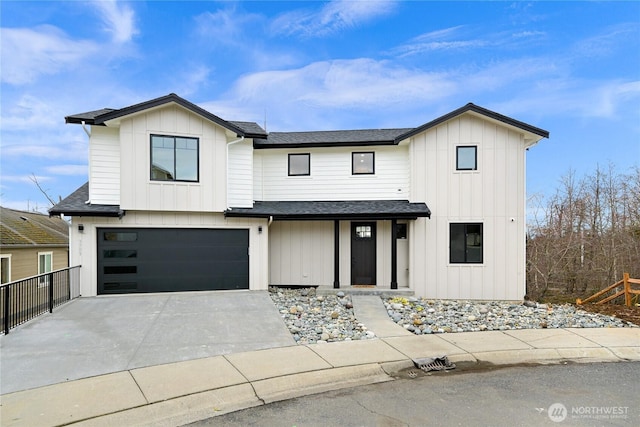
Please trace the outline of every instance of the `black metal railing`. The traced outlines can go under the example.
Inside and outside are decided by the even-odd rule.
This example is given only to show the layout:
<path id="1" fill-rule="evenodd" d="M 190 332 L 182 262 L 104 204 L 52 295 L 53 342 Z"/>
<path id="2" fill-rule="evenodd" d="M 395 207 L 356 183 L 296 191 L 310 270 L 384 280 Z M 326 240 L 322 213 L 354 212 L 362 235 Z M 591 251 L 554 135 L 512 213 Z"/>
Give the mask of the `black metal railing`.
<path id="1" fill-rule="evenodd" d="M 5 335 L 9 333 L 9 330 L 38 316 L 47 312 L 52 313 L 54 308 L 79 296 L 79 288 L 80 266 L 74 266 L 0 285 L 0 320 L 2 327 L 2 331 Z"/>

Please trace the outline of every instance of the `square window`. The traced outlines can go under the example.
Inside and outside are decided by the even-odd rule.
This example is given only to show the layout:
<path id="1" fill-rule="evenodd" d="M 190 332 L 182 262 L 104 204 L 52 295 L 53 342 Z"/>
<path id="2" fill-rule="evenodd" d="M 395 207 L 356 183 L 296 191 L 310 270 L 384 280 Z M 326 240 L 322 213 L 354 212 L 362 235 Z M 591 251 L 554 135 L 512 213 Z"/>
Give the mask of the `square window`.
<path id="1" fill-rule="evenodd" d="M 374 152 L 352 152 L 352 175 L 363 174 L 374 174 L 375 172 Z"/>
<path id="2" fill-rule="evenodd" d="M 483 223 L 450 223 L 450 263 L 483 263 Z"/>
<path id="3" fill-rule="evenodd" d="M 310 153 L 305 153 L 303 154 L 288 154 L 288 176 L 310 176 Z"/>
<path id="4" fill-rule="evenodd" d="M 151 135 L 151 180 L 162 181 L 186 181 L 197 182 L 199 179 L 199 169 L 198 165 L 199 149 L 199 140 L 196 138 Z"/>
<path id="5" fill-rule="evenodd" d="M 456 149 L 456 170 L 477 170 L 477 146 L 457 146 Z"/>

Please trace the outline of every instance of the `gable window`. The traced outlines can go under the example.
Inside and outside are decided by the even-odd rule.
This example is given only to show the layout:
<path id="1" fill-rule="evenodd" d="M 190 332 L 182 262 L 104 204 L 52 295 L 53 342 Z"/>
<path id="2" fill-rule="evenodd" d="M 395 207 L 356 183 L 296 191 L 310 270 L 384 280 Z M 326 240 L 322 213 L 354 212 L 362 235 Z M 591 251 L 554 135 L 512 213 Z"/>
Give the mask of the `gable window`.
<path id="1" fill-rule="evenodd" d="M 310 176 L 310 153 L 305 153 L 301 154 L 288 154 L 288 176 Z"/>
<path id="2" fill-rule="evenodd" d="M 483 263 L 483 223 L 450 223 L 450 263 Z"/>
<path id="3" fill-rule="evenodd" d="M 456 146 L 456 170 L 477 170 L 477 146 Z"/>
<path id="4" fill-rule="evenodd" d="M 153 135 L 151 137 L 151 180 L 164 181 L 186 181 L 197 182 L 199 179 L 199 140 L 195 138 Z"/>
<path id="5" fill-rule="evenodd" d="M 48 273 L 52 271 L 52 260 L 53 252 L 38 252 L 38 274 L 40 275 Z M 45 286 L 49 284 L 49 276 L 45 276 L 40 278 L 39 282 L 40 286 Z"/>
<path id="6" fill-rule="evenodd" d="M 365 174 L 375 174 L 375 165 L 374 152 L 352 152 L 352 175 Z"/>

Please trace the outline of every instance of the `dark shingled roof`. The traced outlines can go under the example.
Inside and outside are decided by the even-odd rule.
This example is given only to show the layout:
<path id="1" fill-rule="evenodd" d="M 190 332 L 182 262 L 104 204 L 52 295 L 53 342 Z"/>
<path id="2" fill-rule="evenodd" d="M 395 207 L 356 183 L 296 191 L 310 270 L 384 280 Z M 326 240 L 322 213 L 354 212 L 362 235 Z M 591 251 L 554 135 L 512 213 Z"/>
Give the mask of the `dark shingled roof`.
<path id="1" fill-rule="evenodd" d="M 79 124 L 83 122 L 92 125 L 105 125 L 105 122 L 156 107 L 171 103 L 177 104 L 188 110 L 233 132 L 239 136 L 243 136 L 249 138 L 261 138 L 266 137 L 266 133 L 261 127 L 254 123 L 251 125 L 247 122 L 232 122 L 226 121 L 219 117 L 175 94 L 173 93 L 167 95 L 120 109 L 105 109 L 87 112 L 65 117 L 65 122 Z"/>
<path id="2" fill-rule="evenodd" d="M 399 129 L 377 129 L 355 130 L 322 131 L 300 132 L 270 132 L 267 139 L 254 139 L 254 148 L 283 148 L 335 146 L 357 146 L 380 145 L 393 145 L 398 136 L 411 131 L 413 128 L 403 128 Z"/>
<path id="3" fill-rule="evenodd" d="M 124 214 L 120 207 L 115 205 L 108 205 L 86 204 L 89 197 L 89 183 L 87 182 L 70 195 L 57 204 L 49 210 L 49 215 L 59 215 L 63 214 L 69 216 L 94 216 L 117 217 Z"/>
<path id="4" fill-rule="evenodd" d="M 414 219 L 420 217 L 430 217 L 431 212 L 425 203 L 411 203 L 405 200 L 366 200 L 364 201 L 256 201 L 253 208 L 231 208 L 224 213 L 228 217 L 252 217 L 267 218 L 271 217 L 275 220 L 294 220 L 341 219 L 345 220 L 392 219 Z"/>
<path id="5" fill-rule="evenodd" d="M 49 216 L 34 212 L 26 212 L 0 207 L 0 244 L 3 246 L 68 246 L 68 223 L 59 218 L 50 218 Z"/>
<path id="6" fill-rule="evenodd" d="M 259 135 L 265 135 L 268 133 L 264 129 L 255 122 L 237 121 L 230 121 L 228 122 L 242 129 L 246 134 L 252 135 L 250 134 Z"/>

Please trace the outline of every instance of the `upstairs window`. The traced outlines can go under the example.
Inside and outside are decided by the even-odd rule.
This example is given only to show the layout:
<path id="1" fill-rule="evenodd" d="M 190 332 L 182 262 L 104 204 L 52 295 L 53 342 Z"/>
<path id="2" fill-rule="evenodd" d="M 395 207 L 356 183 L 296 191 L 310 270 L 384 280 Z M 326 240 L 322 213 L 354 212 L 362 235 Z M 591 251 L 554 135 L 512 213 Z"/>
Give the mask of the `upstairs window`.
<path id="1" fill-rule="evenodd" d="M 151 180 L 162 181 L 184 181 L 197 182 L 199 179 L 199 140 L 195 138 L 153 135 L 151 137 Z"/>
<path id="2" fill-rule="evenodd" d="M 477 170 L 477 146 L 457 146 L 456 149 L 456 170 Z"/>
<path id="3" fill-rule="evenodd" d="M 288 154 L 288 176 L 310 176 L 310 153 L 304 153 L 302 154 Z"/>
<path id="4" fill-rule="evenodd" d="M 450 223 L 450 263 L 483 263 L 483 223 Z"/>
<path id="5" fill-rule="evenodd" d="M 375 174 L 375 163 L 374 152 L 352 152 L 352 175 L 367 174 Z"/>

